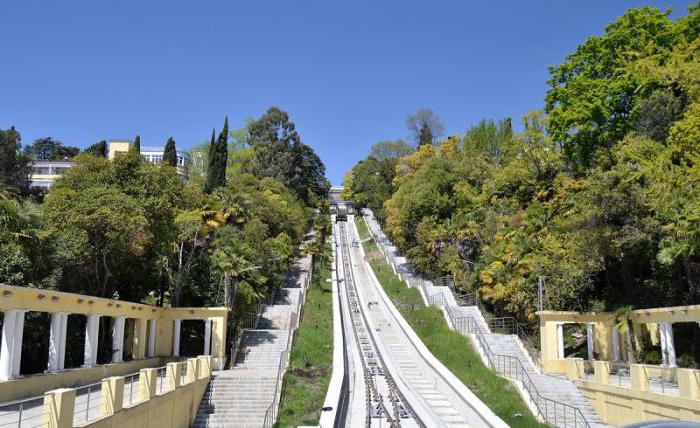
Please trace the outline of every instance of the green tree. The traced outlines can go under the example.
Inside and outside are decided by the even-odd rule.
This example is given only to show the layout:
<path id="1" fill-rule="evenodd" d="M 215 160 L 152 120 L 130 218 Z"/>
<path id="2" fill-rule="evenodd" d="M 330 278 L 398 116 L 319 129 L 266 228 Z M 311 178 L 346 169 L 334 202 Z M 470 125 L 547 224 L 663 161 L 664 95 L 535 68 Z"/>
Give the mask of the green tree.
<path id="1" fill-rule="evenodd" d="M 401 139 L 393 141 L 383 141 L 373 144 L 370 150 L 369 156 L 373 157 L 378 160 L 393 159 L 410 155 L 413 151 L 412 147 Z"/>
<path id="2" fill-rule="evenodd" d="M 408 115 L 405 120 L 406 126 L 414 142 L 417 146 L 424 145 L 432 145 L 436 143 L 439 138 L 444 134 L 444 126 L 437 115 L 430 109 L 420 109 L 414 114 Z"/>
<path id="3" fill-rule="evenodd" d="M 102 140 L 84 149 L 82 153 L 88 153 L 94 156 L 103 158 L 107 158 L 108 153 L 108 146 L 106 140 Z"/>
<path id="4" fill-rule="evenodd" d="M 141 149 L 140 135 L 136 135 L 136 136 L 134 139 L 134 141 L 131 147 L 134 152 L 139 153 L 140 153 Z"/>
<path id="5" fill-rule="evenodd" d="M 677 39 L 673 23 L 668 18 L 668 13 L 649 7 L 627 10 L 621 17 L 607 26 L 602 36 L 592 36 L 567 57 L 565 62 L 550 68 L 549 89 L 546 96 L 546 108 L 550 121 L 549 130 L 555 140 L 562 145 L 570 162 L 580 171 L 593 164 L 596 153 L 600 149 L 609 159 L 612 145 L 624 137 L 637 119 L 636 106 L 650 94 L 645 91 L 639 91 L 640 80 L 628 68 L 629 63 L 644 57 L 651 58 L 659 54 L 659 60 L 667 55 L 671 46 Z"/>
<path id="6" fill-rule="evenodd" d="M 294 123 L 290 121 L 287 113 L 276 107 L 271 107 L 260 119 L 250 124 L 248 142 L 253 150 L 253 154 L 248 164 L 243 168 L 243 172 L 249 172 L 259 177 L 272 177 L 284 184 L 309 206 L 318 204 L 327 198 L 330 185 L 325 177 L 325 167 L 319 158 L 311 148 L 303 144 L 295 128 Z"/>
<path id="7" fill-rule="evenodd" d="M 7 130 L 0 130 L 0 183 L 14 188 L 23 192 L 27 189 L 30 167 L 28 158 L 21 154 L 21 135 L 13 127 Z"/>
<path id="8" fill-rule="evenodd" d="M 211 142 L 208 153 L 208 163 L 205 187 L 205 192 L 210 193 L 216 188 L 225 186 L 226 182 L 226 168 L 228 157 L 228 119 L 226 116 L 224 126 L 217 140 L 214 139 L 215 131 L 212 132 Z"/>
<path id="9" fill-rule="evenodd" d="M 36 139 L 33 144 L 24 147 L 24 153 L 29 157 L 36 160 L 67 160 L 71 159 L 79 153 L 80 149 L 76 147 L 64 146 L 61 142 L 49 137 Z"/>
<path id="10" fill-rule="evenodd" d="M 175 140 L 171 137 L 169 137 L 164 148 L 162 163 L 163 165 L 177 166 L 177 153 L 176 149 Z"/>
<path id="11" fill-rule="evenodd" d="M 100 186 L 88 187 L 80 192 L 65 188 L 54 189 L 47 197 L 45 207 L 47 218 L 54 226 L 61 229 L 71 244 L 76 258 L 82 258 L 85 263 L 93 267 L 92 271 L 94 284 L 83 289 L 83 292 L 103 297 L 111 297 L 115 287 L 109 283 L 114 274 L 115 265 L 125 256 L 138 256 L 143 254 L 145 246 L 151 239 L 143 209 L 134 199 L 114 188 Z"/>

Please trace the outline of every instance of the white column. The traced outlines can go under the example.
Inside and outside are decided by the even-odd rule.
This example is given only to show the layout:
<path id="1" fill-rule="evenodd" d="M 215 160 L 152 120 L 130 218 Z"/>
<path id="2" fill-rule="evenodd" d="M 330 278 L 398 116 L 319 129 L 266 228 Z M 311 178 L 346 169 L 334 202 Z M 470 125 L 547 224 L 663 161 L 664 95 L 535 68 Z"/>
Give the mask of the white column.
<path id="1" fill-rule="evenodd" d="M 206 319 L 205 321 L 204 338 L 204 350 L 203 355 L 210 355 L 210 351 L 211 331 L 212 323 L 211 319 Z"/>
<path id="2" fill-rule="evenodd" d="M 15 321 L 14 344 L 12 363 L 12 376 L 15 377 L 19 376 L 20 372 L 21 358 L 22 350 L 23 334 L 25 315 L 26 311 L 22 310 L 17 310 L 17 317 Z"/>
<path id="3" fill-rule="evenodd" d="M 14 353 L 14 342 L 15 323 L 18 311 L 14 310 L 9 310 L 4 312 L 4 318 L 2 332 L 2 341 L 0 351 L 0 380 L 7 380 L 12 378 L 12 361 Z"/>
<path id="4" fill-rule="evenodd" d="M 668 322 L 664 322 L 664 327 L 666 331 L 666 345 L 668 356 L 668 360 L 667 362 L 669 367 L 677 367 L 676 361 L 676 357 L 674 341 L 672 323 Z"/>
<path id="5" fill-rule="evenodd" d="M 563 328 L 563 324 L 557 324 L 557 353 L 558 359 L 562 359 L 565 358 L 564 347 Z"/>
<path id="6" fill-rule="evenodd" d="M 665 323 L 658 323 L 657 326 L 659 334 L 662 358 L 662 366 L 668 366 L 668 362 L 667 341 L 666 334 Z"/>
<path id="7" fill-rule="evenodd" d="M 122 362 L 123 360 L 124 337 L 125 321 L 125 317 L 116 317 L 114 322 L 113 329 L 113 348 L 112 362 Z"/>
<path id="8" fill-rule="evenodd" d="M 586 326 L 587 348 L 588 360 L 592 361 L 593 359 L 594 361 L 594 333 L 593 335 L 594 329 L 594 325 L 590 323 L 589 322 Z"/>
<path id="9" fill-rule="evenodd" d="M 152 358 L 155 354 L 155 348 L 156 326 L 156 319 L 152 319 L 150 320 L 149 321 L 149 329 L 148 352 L 148 356 Z"/>
<path id="10" fill-rule="evenodd" d="M 50 334 L 47 369 L 48 372 L 54 372 L 59 370 L 60 354 L 62 348 L 61 341 L 61 335 L 62 313 L 52 313 L 51 315 Z"/>
<path id="11" fill-rule="evenodd" d="M 173 349 L 172 356 L 177 357 L 179 356 L 180 344 L 180 336 L 181 320 L 179 319 L 175 319 L 174 321 L 173 336 Z"/>
<path id="12" fill-rule="evenodd" d="M 616 326 L 611 326 L 612 346 L 612 357 L 613 361 L 620 361 L 620 342 L 619 331 Z"/>
<path id="13" fill-rule="evenodd" d="M 61 344 L 59 355 L 58 370 L 63 370 L 65 367 L 66 342 L 67 333 L 67 329 L 68 313 L 61 313 L 60 334 L 60 339 L 59 343 Z"/>
<path id="14" fill-rule="evenodd" d="M 99 323 L 100 315 L 88 315 L 87 318 L 85 338 L 84 359 L 84 364 L 86 367 L 90 367 L 96 364 L 98 347 L 99 329 Z"/>
<path id="15" fill-rule="evenodd" d="M 124 337 L 125 317 L 120 316 L 114 318 L 113 328 L 112 335 L 112 363 L 117 363 L 122 362 L 123 358 Z"/>

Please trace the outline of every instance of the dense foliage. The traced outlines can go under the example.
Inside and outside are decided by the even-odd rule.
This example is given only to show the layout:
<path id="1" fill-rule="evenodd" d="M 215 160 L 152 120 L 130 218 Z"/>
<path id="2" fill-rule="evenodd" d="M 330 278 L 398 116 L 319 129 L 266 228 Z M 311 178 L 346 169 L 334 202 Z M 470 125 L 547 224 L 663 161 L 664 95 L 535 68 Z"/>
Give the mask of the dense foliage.
<path id="1" fill-rule="evenodd" d="M 0 157 L 0 282 L 40 287 L 168 305 L 219 305 L 236 302 L 237 313 L 243 313 L 267 293 L 281 284 L 313 219 L 310 205 L 292 188 L 267 174 L 244 173 L 241 165 L 251 159 L 252 151 L 240 142 L 245 140 L 245 132 L 234 131 L 234 145 L 226 148 L 229 132 L 226 124 L 217 141 L 225 147 L 217 153 L 224 156 L 221 173 L 208 194 L 203 192 L 207 174 L 205 169 L 192 183 L 179 179 L 174 168 L 174 139 L 168 139 L 163 162 L 159 165 L 149 164 L 133 149 L 111 161 L 106 159 L 103 144 L 99 143 L 73 158 L 75 165 L 56 181 L 41 205 L 23 198 L 17 188 L 27 181 L 29 156 L 40 159 L 60 157 L 67 149 L 73 156 L 75 151 L 50 138 L 39 140 L 23 151 L 19 134 L 14 128 L 1 132 Z M 293 166 L 300 176 L 313 177 L 323 185 L 323 165 L 310 148 L 304 145 L 304 158 Z M 324 189 L 306 183 L 308 201 L 325 197 Z M 237 166 L 227 168 L 227 157 Z"/>
<path id="2" fill-rule="evenodd" d="M 700 79 L 700 6 L 691 7 L 687 15 L 675 21 L 668 18 L 668 13 L 651 8 L 631 9 L 605 29 L 602 35 L 589 38 L 561 64 L 552 68 L 544 112 L 534 112 L 522 118 L 522 131 L 514 133 L 508 118 L 497 122 L 484 120 L 461 135 L 453 135 L 436 145 L 420 144 L 412 154 L 393 160 L 395 170 L 387 172 L 373 155 L 356 165 L 346 176 L 346 196 L 377 211 L 389 235 L 420 271 L 434 277 L 451 274 L 461 287 L 477 291 L 493 310 L 532 322 L 537 305 L 537 280 L 543 276 L 546 286 L 546 306 L 554 309 L 587 310 L 614 309 L 625 304 L 637 307 L 700 303 Z"/>

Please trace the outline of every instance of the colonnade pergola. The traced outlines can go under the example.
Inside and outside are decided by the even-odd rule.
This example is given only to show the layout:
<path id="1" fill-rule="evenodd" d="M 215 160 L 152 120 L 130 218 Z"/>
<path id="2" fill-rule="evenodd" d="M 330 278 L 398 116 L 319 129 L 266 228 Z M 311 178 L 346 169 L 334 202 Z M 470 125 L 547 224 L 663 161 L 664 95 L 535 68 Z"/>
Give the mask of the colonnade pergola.
<path id="1" fill-rule="evenodd" d="M 204 349 L 200 355 L 212 355 L 212 368 L 217 369 L 224 367 L 227 308 L 164 308 L 119 300 L 100 298 L 69 293 L 0 284 L 0 309 L 4 314 L 0 352 L 0 382 L 20 377 L 24 330 L 30 326 L 25 325 L 25 314 L 30 311 L 50 313 L 49 345 L 46 374 L 54 374 L 65 371 L 67 330 L 69 314 L 86 316 L 83 362 L 82 368 L 91 368 L 97 364 L 98 346 L 101 340 L 110 340 L 100 337 L 100 318 L 110 317 L 112 349 L 110 364 L 119 364 L 124 362 L 125 330 L 127 319 L 132 319 L 130 334 L 131 359 L 138 360 L 159 357 L 180 357 L 180 333 L 182 320 L 201 320 L 204 325 Z"/>
<path id="2" fill-rule="evenodd" d="M 613 313 L 588 313 L 553 311 L 541 311 L 537 313 L 540 319 L 541 362 L 544 370 L 550 372 L 564 372 L 563 360 L 566 359 L 564 341 L 564 324 L 586 324 L 587 360 L 623 361 L 627 359 L 628 351 L 625 338 L 620 333 Z M 632 329 L 631 333 L 638 341 L 645 335 L 649 335 L 651 343 L 661 345 L 662 367 L 677 367 L 675 344 L 673 334 L 673 323 L 695 322 L 700 324 L 700 305 L 689 306 L 643 309 L 631 311 L 630 318 Z"/>

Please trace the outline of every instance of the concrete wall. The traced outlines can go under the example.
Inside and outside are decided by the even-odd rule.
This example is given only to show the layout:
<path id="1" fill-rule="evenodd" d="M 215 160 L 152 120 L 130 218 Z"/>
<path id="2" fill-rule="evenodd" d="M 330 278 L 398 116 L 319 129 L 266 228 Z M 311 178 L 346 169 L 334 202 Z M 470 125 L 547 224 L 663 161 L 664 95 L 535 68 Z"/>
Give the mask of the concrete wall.
<path id="1" fill-rule="evenodd" d="M 69 388 L 98 382 L 104 378 L 112 376 L 120 376 L 137 372 L 143 368 L 155 367 L 165 364 L 164 358 L 160 357 L 121 363 L 101 365 L 89 368 L 81 368 L 69 369 L 56 373 L 31 375 L 0 382 L 0 402 L 11 401 L 27 397 L 42 395 L 45 391 L 60 388 Z"/>
<path id="2" fill-rule="evenodd" d="M 209 377 L 205 379 L 199 379 L 192 383 L 181 386 L 174 390 L 155 397 L 150 400 L 137 404 L 129 408 L 125 408 L 113 415 L 88 423 L 83 427 L 98 428 L 121 428 L 130 427 L 149 428 L 153 427 L 162 428 L 168 427 L 181 428 L 186 428 L 194 421 L 200 403 L 209 382 Z"/>
<path id="3" fill-rule="evenodd" d="M 670 419 L 677 419 L 700 422 L 700 400 L 691 399 L 645 391 L 640 391 L 622 387 L 580 380 L 574 381 L 604 421 L 609 424 L 618 426 L 647 420 Z"/>

